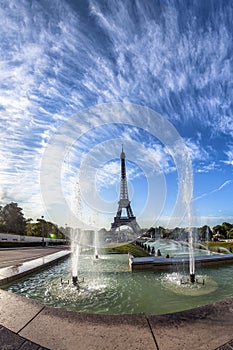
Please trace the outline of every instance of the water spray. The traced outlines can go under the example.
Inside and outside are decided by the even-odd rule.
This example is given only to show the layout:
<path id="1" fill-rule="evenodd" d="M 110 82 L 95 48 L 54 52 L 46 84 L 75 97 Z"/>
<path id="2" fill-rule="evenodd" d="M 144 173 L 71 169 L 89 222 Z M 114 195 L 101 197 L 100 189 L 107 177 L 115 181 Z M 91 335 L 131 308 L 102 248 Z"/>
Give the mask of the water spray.
<path id="1" fill-rule="evenodd" d="M 64 282 L 62 278 L 61 279 L 61 285 L 69 285 L 69 280 L 66 281 L 68 282 Z"/>
<path id="2" fill-rule="evenodd" d="M 189 279 L 185 280 L 185 281 L 181 279 L 180 282 L 181 285 L 195 285 L 193 284 L 205 285 L 205 281 L 204 279 L 201 281 L 200 281 L 196 278 L 195 274 L 190 274 Z"/>

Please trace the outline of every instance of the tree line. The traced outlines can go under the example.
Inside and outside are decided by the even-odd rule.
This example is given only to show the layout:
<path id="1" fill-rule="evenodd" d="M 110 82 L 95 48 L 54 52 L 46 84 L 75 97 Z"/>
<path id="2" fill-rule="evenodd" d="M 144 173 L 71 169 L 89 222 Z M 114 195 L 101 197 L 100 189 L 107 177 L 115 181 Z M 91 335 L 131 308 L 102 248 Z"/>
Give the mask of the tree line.
<path id="1" fill-rule="evenodd" d="M 0 233 L 12 233 L 22 235 L 34 236 L 52 238 L 65 238 L 66 228 L 57 226 L 56 224 L 45 220 L 43 216 L 35 221 L 31 218 L 27 219 L 24 216 L 22 208 L 18 206 L 18 203 L 12 202 L 4 206 L 0 206 Z M 224 221 L 221 225 L 217 225 L 212 228 L 206 225 L 193 228 L 193 232 L 195 233 L 196 239 L 201 241 L 212 240 L 220 238 L 225 239 L 233 239 L 233 225 Z M 152 227 L 146 231 L 145 236 L 149 236 L 152 238 L 160 237 L 165 238 L 187 240 L 187 229 L 178 227 L 172 229 L 168 229 L 160 226 L 158 227 Z"/>
<path id="2" fill-rule="evenodd" d="M 12 202 L 4 206 L 0 206 L 0 233 L 10 233 L 22 235 L 34 236 L 52 238 L 65 238 L 65 227 L 59 227 L 54 223 L 45 220 L 43 216 L 40 218 L 38 218 L 34 223 L 32 218 L 26 219 L 24 216 L 22 208 L 18 206 L 18 203 Z"/>
<path id="3" fill-rule="evenodd" d="M 197 241 L 217 240 L 220 239 L 233 239 L 233 224 L 228 223 L 224 221 L 221 225 L 217 225 L 211 228 L 210 226 L 206 225 L 199 227 L 192 227 L 192 231 L 194 234 Z M 152 238 L 158 237 L 172 239 L 187 240 L 187 228 L 183 228 L 177 227 L 173 229 L 168 229 L 160 226 L 158 227 L 152 227 L 145 232 L 144 236 L 149 236 Z"/>

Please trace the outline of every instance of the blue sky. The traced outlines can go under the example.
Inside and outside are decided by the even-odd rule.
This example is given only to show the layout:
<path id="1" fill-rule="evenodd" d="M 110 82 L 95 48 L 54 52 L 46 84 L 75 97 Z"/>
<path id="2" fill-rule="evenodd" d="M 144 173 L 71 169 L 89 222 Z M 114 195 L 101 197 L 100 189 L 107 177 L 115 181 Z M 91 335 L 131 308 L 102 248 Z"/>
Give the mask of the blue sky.
<path id="1" fill-rule="evenodd" d="M 176 161 L 156 132 L 156 123 L 151 122 L 151 129 L 142 125 L 148 123 L 146 110 L 157 112 L 182 138 L 192 162 L 193 178 L 192 223 L 212 226 L 219 223 L 233 221 L 233 185 L 232 181 L 233 147 L 232 87 L 233 83 L 233 44 L 232 35 L 233 3 L 229 0 L 192 0 L 117 1 L 9 0 L 0 2 L 0 117 L 1 121 L 0 154 L 0 201 L 2 205 L 15 200 L 23 208 L 26 217 L 36 218 L 42 215 L 62 225 L 69 222 L 69 217 L 59 200 L 64 200 L 67 207 L 84 222 L 109 228 L 116 211 L 119 192 L 119 157 L 123 143 L 126 151 L 128 180 L 132 207 L 141 226 L 168 225 L 172 217 L 179 190 L 179 176 Z M 127 124 L 120 110 L 110 118 L 109 106 L 115 103 L 119 106 L 139 106 L 140 116 L 131 114 L 132 124 Z M 61 130 L 65 132 L 59 139 L 60 147 L 56 149 L 56 156 L 52 157 L 51 146 Z M 62 197 L 57 197 L 56 181 L 52 182 L 51 174 L 61 182 Z M 47 175 L 49 188 L 45 189 L 43 185 Z M 93 190 L 98 195 L 92 203 Z M 97 119 L 102 118 L 102 124 L 98 125 Z"/>

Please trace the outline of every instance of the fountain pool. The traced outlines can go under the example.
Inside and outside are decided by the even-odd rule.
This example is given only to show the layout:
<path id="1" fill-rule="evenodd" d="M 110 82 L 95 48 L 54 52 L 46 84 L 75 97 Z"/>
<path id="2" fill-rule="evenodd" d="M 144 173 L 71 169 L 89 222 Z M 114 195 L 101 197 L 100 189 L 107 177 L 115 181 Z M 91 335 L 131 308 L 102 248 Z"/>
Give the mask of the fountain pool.
<path id="1" fill-rule="evenodd" d="M 177 267 L 177 271 L 173 269 L 172 271 L 146 271 L 130 272 L 128 261 L 129 259 L 128 255 L 120 254 L 116 254 L 100 255 L 98 260 L 93 255 L 81 254 L 79 257 L 79 279 L 84 278 L 84 282 L 80 284 L 80 290 L 71 284 L 71 261 L 69 259 L 40 273 L 33 275 L 26 279 L 17 283 L 11 285 L 6 289 L 15 293 L 39 300 L 43 303 L 50 306 L 91 313 L 116 314 L 131 314 L 135 313 L 156 314 L 160 314 L 188 309 L 229 297 L 233 295 L 233 265 L 229 264 L 219 265 L 214 267 L 199 268 L 197 272 L 197 278 L 201 280 L 205 278 L 205 284 L 186 285 L 180 283 L 181 278 L 188 273 L 187 266 L 181 267 Z"/>

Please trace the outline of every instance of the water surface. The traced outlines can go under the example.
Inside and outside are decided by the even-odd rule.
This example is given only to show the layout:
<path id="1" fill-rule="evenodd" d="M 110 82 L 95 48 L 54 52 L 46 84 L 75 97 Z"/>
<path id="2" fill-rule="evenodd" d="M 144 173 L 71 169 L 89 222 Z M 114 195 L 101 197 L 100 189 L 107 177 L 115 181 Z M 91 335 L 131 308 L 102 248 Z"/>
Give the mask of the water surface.
<path id="1" fill-rule="evenodd" d="M 79 279 L 85 281 L 80 284 L 79 290 L 71 284 L 71 263 L 70 259 L 8 287 L 9 291 L 26 296 L 26 297 L 36 299 L 49 306 L 64 308 L 82 312 L 113 314 L 130 313 L 160 314 L 177 311 L 191 308 L 210 303 L 233 295 L 233 265 L 227 264 L 220 266 L 202 268 L 196 271 L 198 279 L 201 283 L 192 286 L 180 283 L 181 278 L 184 282 L 188 275 L 187 267 L 180 268 L 174 271 L 145 271 L 129 272 L 128 255 L 118 254 L 101 255 L 98 260 L 89 255 L 81 255 L 79 261 Z M 204 279 L 204 286 L 202 283 Z M 62 277 L 63 285 L 61 282 Z"/>

